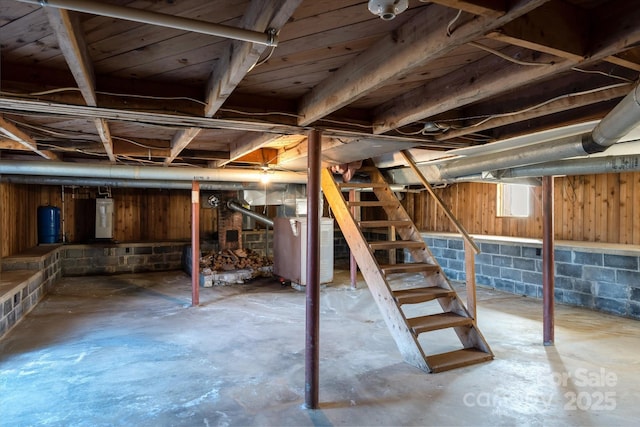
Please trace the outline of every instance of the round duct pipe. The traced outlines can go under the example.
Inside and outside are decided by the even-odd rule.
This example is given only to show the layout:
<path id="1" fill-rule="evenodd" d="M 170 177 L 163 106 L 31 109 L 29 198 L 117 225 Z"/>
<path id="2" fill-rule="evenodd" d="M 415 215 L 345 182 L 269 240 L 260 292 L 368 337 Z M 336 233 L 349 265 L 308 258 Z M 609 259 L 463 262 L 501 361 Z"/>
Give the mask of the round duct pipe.
<path id="1" fill-rule="evenodd" d="M 531 177 L 547 176 L 558 175 L 556 176 L 569 175 L 567 176 L 611 173 L 634 172 L 640 171 L 640 155 L 628 155 L 599 157 L 565 160 L 496 171 L 492 175 L 499 179 Z"/>
<path id="2" fill-rule="evenodd" d="M 604 117 L 592 132 L 590 139 L 585 144 L 585 151 L 590 154 L 596 152 L 604 151 L 608 147 L 615 143 L 627 134 L 640 123 L 640 83 L 615 106 L 613 110 Z"/>
<path id="3" fill-rule="evenodd" d="M 236 200 L 229 200 L 227 203 L 227 207 L 230 209 L 252 218 L 259 222 L 272 228 L 273 228 L 274 224 L 273 220 L 265 216 L 258 213 L 245 208 Z"/>
<path id="4" fill-rule="evenodd" d="M 27 175 L 90 178 L 170 181 L 199 181 L 202 185 L 208 181 L 218 182 L 257 183 L 261 182 L 262 172 L 257 170 L 235 169 L 230 168 L 216 169 L 177 167 L 138 166 L 99 164 L 77 164 L 64 162 L 0 161 L 0 174 Z M 269 175 L 270 183 L 289 183 L 306 184 L 307 179 L 305 173 L 275 171 Z"/>
<path id="5" fill-rule="evenodd" d="M 19 184 L 40 185 L 101 187 L 122 188 L 136 188 L 176 190 L 189 190 L 193 187 L 189 181 L 143 180 L 111 179 L 87 178 L 55 177 L 49 176 L 11 175 L 2 175 L 1 180 L 3 182 Z M 201 190 L 264 190 L 264 184 L 252 183 L 216 182 L 205 182 L 200 184 Z M 272 191 L 287 191 L 287 184 L 269 184 L 268 189 Z"/>

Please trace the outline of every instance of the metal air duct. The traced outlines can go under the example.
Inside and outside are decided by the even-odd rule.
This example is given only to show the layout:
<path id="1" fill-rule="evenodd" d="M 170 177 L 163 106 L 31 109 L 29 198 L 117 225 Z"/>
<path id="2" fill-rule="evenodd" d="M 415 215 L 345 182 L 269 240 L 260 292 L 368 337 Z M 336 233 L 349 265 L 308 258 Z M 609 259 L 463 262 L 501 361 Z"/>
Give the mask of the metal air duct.
<path id="1" fill-rule="evenodd" d="M 233 168 L 216 169 L 177 167 L 138 166 L 101 164 L 79 164 L 63 162 L 39 161 L 0 161 L 0 174 L 29 175 L 114 179 L 172 181 L 197 181 L 204 183 L 208 181 L 221 182 L 238 182 L 243 183 L 248 182 L 257 183 L 261 181 L 262 171 Z M 295 183 L 302 184 L 307 182 L 305 173 L 275 171 L 269 175 L 271 183 Z"/>
<path id="2" fill-rule="evenodd" d="M 235 200 L 231 200 L 227 202 L 227 207 L 232 210 L 240 213 L 246 216 L 250 217 L 263 224 L 273 228 L 274 224 L 273 220 L 265 216 L 258 213 L 245 208 L 239 203 Z"/>
<path id="3" fill-rule="evenodd" d="M 640 154 L 634 155 L 612 156 L 565 160 L 496 171 L 491 173 L 494 178 L 499 179 L 521 178 L 528 177 L 550 176 L 599 174 L 608 173 L 636 172 L 640 171 Z"/>

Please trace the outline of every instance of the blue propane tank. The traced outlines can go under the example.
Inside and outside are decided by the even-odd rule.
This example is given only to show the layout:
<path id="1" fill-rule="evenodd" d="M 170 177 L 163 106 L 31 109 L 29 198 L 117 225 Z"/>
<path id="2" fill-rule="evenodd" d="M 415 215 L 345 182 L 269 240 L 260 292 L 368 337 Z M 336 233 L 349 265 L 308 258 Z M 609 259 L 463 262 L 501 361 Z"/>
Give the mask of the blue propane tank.
<path id="1" fill-rule="evenodd" d="M 38 244 L 46 244 L 57 243 L 60 239 L 60 208 L 53 206 L 40 206 L 38 209 L 38 220 L 37 224 L 38 238 Z"/>

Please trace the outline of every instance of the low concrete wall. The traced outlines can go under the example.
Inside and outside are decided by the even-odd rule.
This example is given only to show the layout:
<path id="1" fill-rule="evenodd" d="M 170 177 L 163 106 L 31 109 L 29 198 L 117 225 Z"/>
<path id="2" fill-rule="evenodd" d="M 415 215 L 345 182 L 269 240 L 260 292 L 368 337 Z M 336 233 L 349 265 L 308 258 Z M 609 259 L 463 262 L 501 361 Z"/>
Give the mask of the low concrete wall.
<path id="1" fill-rule="evenodd" d="M 614 314 L 640 319 L 640 246 L 557 241 L 555 251 L 555 298 L 557 302 L 590 308 Z M 487 236 L 473 236 L 483 252 L 476 256 L 476 280 L 478 284 L 504 291 L 536 298 L 542 298 L 542 276 L 541 241 L 536 239 L 511 239 Z M 449 279 L 465 281 L 465 272 L 463 241 L 457 235 L 422 233 L 424 239 Z M 409 256 L 405 254 L 406 261 Z"/>
<path id="2" fill-rule="evenodd" d="M 16 325 L 25 315 L 31 311 L 44 296 L 52 290 L 55 283 L 61 276 L 61 264 L 60 249 L 57 245 L 49 247 L 40 247 L 21 255 L 8 257 L 2 260 L 2 271 L 0 275 L 0 338 Z"/>

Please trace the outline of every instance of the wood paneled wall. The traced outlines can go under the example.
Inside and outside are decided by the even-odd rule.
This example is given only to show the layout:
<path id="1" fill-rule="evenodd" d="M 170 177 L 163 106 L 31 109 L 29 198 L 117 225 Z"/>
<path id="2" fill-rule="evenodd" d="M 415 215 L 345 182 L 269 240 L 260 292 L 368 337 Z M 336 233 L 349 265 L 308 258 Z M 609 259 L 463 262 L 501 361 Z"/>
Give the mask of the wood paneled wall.
<path id="1" fill-rule="evenodd" d="M 557 239 L 566 240 L 630 244 L 640 245 L 640 173 L 611 174 L 559 177 L 555 179 L 555 232 Z M 541 187 L 531 187 L 532 215 L 527 218 L 504 218 L 496 216 L 496 185 L 481 183 L 461 183 L 436 190 L 445 203 L 454 213 L 471 234 L 476 234 L 534 238 L 542 238 L 542 226 Z M 456 232 L 455 228 L 425 191 L 421 193 L 408 193 L 403 203 L 419 228 L 426 231 Z"/>
<path id="2" fill-rule="evenodd" d="M 112 195 L 114 202 L 114 239 L 121 242 L 142 241 L 187 240 L 191 238 L 191 190 L 125 189 L 112 189 Z M 0 183 L 0 232 L 1 236 L 0 255 L 7 256 L 15 254 L 37 245 L 37 206 L 48 205 L 63 208 L 61 186 L 41 186 Z M 76 188 L 65 187 L 64 200 L 64 231 L 68 242 L 85 242 L 93 239 L 95 222 L 95 199 L 98 195 L 96 189 Z M 200 233 L 203 238 L 209 238 L 217 229 L 217 210 L 201 207 L 200 216 Z"/>

